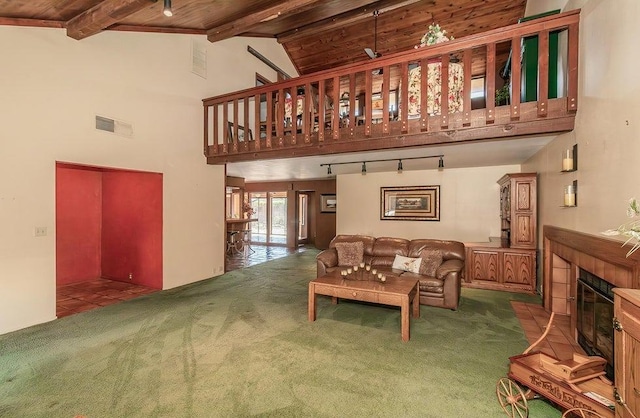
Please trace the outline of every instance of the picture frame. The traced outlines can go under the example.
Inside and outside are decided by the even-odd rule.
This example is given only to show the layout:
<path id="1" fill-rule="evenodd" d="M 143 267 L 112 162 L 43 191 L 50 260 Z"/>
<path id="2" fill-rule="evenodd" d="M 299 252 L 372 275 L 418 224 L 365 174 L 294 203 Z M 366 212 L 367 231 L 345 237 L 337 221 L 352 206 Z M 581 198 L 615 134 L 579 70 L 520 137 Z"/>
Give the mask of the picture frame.
<path id="1" fill-rule="evenodd" d="M 335 194 L 322 194 L 320 201 L 320 208 L 322 213 L 335 213 L 337 206 L 337 200 Z"/>
<path id="2" fill-rule="evenodd" d="M 432 221 L 440 221 L 440 185 L 430 185 L 426 186 L 380 187 L 380 220 L 386 220 Z"/>
<path id="3" fill-rule="evenodd" d="M 238 125 L 238 142 L 243 142 L 245 141 L 246 133 L 247 132 L 243 126 L 242 125 Z M 234 123 L 232 122 L 228 122 L 228 142 L 231 143 L 233 142 L 234 128 Z M 253 136 L 252 131 L 250 128 L 248 131 L 248 139 L 249 141 L 253 141 Z"/>

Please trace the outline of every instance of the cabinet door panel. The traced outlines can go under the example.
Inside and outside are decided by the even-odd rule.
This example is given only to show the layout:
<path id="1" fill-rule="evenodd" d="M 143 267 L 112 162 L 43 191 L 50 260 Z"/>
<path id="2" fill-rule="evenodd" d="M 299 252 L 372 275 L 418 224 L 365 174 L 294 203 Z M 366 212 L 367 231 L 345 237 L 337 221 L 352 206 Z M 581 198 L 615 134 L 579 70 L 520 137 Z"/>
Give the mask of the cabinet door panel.
<path id="1" fill-rule="evenodd" d="M 531 211 L 533 202 L 532 195 L 532 186 L 531 182 L 516 182 L 516 194 L 515 211 Z"/>
<path id="2" fill-rule="evenodd" d="M 535 240 L 534 232 L 532 229 L 532 216 L 529 214 L 515 214 L 515 227 L 513 232 L 514 236 L 514 244 L 517 244 L 519 246 L 523 245 L 530 246 L 534 245 L 534 238 Z"/>
<path id="3" fill-rule="evenodd" d="M 503 274 L 504 283 L 524 285 L 524 286 L 533 288 L 534 279 L 533 264 L 533 258 L 530 254 L 514 253 L 506 252 L 504 255 L 504 276 Z"/>
<path id="4" fill-rule="evenodd" d="M 499 273 L 498 268 L 498 252 L 473 251 L 472 270 L 472 280 L 480 280 L 485 281 L 498 282 Z"/>

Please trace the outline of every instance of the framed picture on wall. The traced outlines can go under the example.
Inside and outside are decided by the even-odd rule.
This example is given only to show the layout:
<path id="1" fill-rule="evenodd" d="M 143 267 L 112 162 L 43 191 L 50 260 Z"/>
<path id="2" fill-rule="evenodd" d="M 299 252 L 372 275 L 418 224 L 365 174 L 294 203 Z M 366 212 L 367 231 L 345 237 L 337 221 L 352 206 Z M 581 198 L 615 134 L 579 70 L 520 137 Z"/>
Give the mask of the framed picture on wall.
<path id="1" fill-rule="evenodd" d="M 392 187 L 381 187 L 380 220 L 386 220 L 440 221 L 440 185 L 434 185 L 432 186 L 414 186 Z"/>
<path id="2" fill-rule="evenodd" d="M 334 194 L 323 194 L 322 193 L 320 202 L 321 206 L 321 212 L 326 213 L 332 212 L 336 212 L 337 202 L 336 195 Z"/>

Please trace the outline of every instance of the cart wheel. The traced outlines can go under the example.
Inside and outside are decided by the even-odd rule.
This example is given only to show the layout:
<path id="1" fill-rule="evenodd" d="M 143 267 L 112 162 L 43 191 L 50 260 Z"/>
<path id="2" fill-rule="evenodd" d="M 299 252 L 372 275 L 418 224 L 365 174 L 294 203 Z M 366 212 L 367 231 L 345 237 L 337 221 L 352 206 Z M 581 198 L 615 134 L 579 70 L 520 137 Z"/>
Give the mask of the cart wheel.
<path id="1" fill-rule="evenodd" d="M 576 417 L 585 418 L 604 418 L 603 416 L 593 411 L 587 409 L 581 408 L 572 408 L 567 410 L 563 413 L 562 418 Z"/>
<path id="2" fill-rule="evenodd" d="M 520 386 L 508 378 L 501 378 L 498 382 L 496 388 L 497 397 L 503 409 L 507 415 L 513 418 L 524 418 L 528 417 L 528 406 L 526 397 Z"/>

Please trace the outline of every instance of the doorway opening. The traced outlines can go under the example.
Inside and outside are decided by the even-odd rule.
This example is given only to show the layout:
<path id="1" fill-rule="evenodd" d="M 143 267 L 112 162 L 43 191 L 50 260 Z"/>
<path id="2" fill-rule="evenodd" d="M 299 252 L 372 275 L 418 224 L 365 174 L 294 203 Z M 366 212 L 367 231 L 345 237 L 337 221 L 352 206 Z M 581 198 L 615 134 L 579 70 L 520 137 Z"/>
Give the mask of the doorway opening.
<path id="1" fill-rule="evenodd" d="M 286 245 L 287 241 L 287 192 L 252 192 L 248 194 L 250 205 L 255 211 L 254 217 L 257 218 L 257 222 L 250 223 L 251 235 L 251 242 L 258 244 Z"/>

